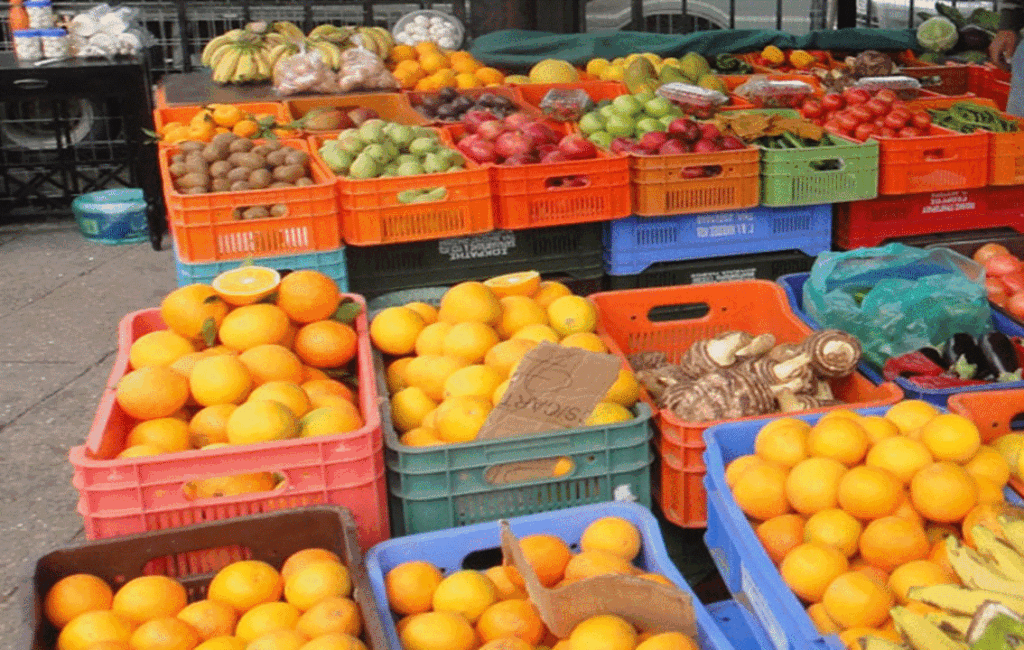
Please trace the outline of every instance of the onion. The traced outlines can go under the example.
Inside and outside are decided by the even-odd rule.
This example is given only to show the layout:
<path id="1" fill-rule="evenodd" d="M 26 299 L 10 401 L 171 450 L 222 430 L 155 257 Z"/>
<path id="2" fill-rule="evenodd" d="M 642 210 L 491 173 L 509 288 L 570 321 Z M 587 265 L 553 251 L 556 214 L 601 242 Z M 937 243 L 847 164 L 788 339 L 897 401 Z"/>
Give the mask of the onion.
<path id="1" fill-rule="evenodd" d="M 987 275 L 997 277 L 1023 270 L 1024 268 L 1019 258 L 1009 254 L 996 254 L 989 258 L 984 264 Z"/>
<path id="2" fill-rule="evenodd" d="M 991 258 L 997 255 L 1004 254 L 1008 255 L 1010 252 L 1005 246 L 994 243 L 987 243 L 979 248 L 972 256 L 973 260 L 983 265 Z"/>

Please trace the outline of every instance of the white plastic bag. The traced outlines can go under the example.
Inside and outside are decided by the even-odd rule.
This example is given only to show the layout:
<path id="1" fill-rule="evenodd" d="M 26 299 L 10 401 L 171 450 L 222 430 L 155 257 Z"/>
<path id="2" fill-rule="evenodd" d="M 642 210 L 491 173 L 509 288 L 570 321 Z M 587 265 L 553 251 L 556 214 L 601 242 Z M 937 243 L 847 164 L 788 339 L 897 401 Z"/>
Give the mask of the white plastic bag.
<path id="1" fill-rule="evenodd" d="M 359 90 L 396 90 L 401 86 L 394 77 L 387 69 L 382 60 L 369 50 L 359 46 L 345 50 L 341 57 L 341 67 L 338 77 L 338 84 L 342 92 L 351 92 Z"/>
<path id="2" fill-rule="evenodd" d="M 340 92 L 336 76 L 317 50 L 303 50 L 298 53 L 281 59 L 274 68 L 273 75 L 273 82 L 276 92 L 283 96 L 309 92 L 328 94 L 334 94 Z"/>

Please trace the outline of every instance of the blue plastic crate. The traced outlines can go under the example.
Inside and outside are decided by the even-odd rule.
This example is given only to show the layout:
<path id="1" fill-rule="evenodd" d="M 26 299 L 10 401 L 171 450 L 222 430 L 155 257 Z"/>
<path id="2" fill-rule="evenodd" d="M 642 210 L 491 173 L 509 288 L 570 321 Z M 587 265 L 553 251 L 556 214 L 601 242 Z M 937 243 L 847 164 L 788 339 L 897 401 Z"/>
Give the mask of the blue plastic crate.
<path id="1" fill-rule="evenodd" d="M 894 382 L 903 389 L 907 399 L 920 399 L 939 406 L 945 406 L 950 396 L 956 393 L 967 392 L 979 392 L 1020 388 L 1024 388 L 1024 381 L 998 383 L 994 382 L 984 385 L 971 386 L 948 389 L 934 389 L 922 388 L 904 378 L 897 378 Z M 814 329 L 822 329 L 822 325 L 803 310 L 803 287 L 809 276 L 808 272 L 781 276 L 778 281 L 785 291 L 791 307 L 795 314 Z M 992 309 L 993 326 L 996 330 L 1010 336 L 1024 336 L 1024 327 L 997 309 Z M 884 380 L 880 370 L 872 365 L 863 362 L 859 369 L 873 382 L 880 383 Z"/>
<path id="2" fill-rule="evenodd" d="M 754 618 L 751 613 L 734 600 L 727 600 L 707 605 L 707 609 L 719 627 L 735 648 L 751 650 L 771 650 L 772 646 L 764 631 Z"/>
<path id="3" fill-rule="evenodd" d="M 543 533 L 556 535 L 576 549 L 583 532 L 590 523 L 602 517 L 615 516 L 629 520 L 641 530 L 642 548 L 636 564 L 646 571 L 662 574 L 690 596 L 695 610 L 698 630 L 697 642 L 703 650 L 727 650 L 750 647 L 731 643 L 671 561 L 665 548 L 658 522 L 649 510 L 637 504 L 611 501 L 558 511 L 510 518 L 511 530 L 519 537 Z M 498 522 L 488 522 L 459 528 L 394 538 L 374 546 L 366 555 L 366 568 L 390 650 L 402 650 L 396 630 L 394 616 L 387 616 L 390 611 L 383 578 L 392 568 L 407 561 L 424 560 L 432 563 L 446 573 L 461 570 L 468 555 L 481 551 L 494 551 L 495 563 L 500 563 L 500 528 Z"/>
<path id="4" fill-rule="evenodd" d="M 318 270 L 334 280 L 342 292 L 349 292 L 348 272 L 345 246 L 334 250 L 316 251 L 303 254 L 283 256 L 273 256 L 254 258 L 252 263 L 278 270 Z M 241 266 L 243 262 L 239 260 L 231 260 L 207 263 L 189 263 L 179 260 L 176 250 L 176 270 L 178 286 L 184 286 L 196 283 L 209 284 L 220 273 Z"/>
<path id="5" fill-rule="evenodd" d="M 807 615 L 804 607 L 782 579 L 744 514 L 736 503 L 725 478 L 725 467 L 737 457 L 754 453 L 754 442 L 760 427 L 779 416 L 722 424 L 709 428 L 704 434 L 706 472 L 704 482 L 707 494 L 707 528 L 705 542 L 728 590 L 754 617 L 775 650 L 843 650 L 844 646 L 836 635 L 821 636 Z M 887 407 L 855 410 L 862 415 L 884 415 Z M 1004 493 L 1008 502 L 1015 504 L 1024 503 L 1012 489 L 1006 488 Z M 824 415 L 791 415 L 814 424 Z"/>
<path id="6" fill-rule="evenodd" d="M 831 248 L 832 204 L 819 205 L 781 208 L 757 207 L 744 210 L 662 217 L 629 217 L 605 223 L 604 240 L 605 272 L 612 275 L 630 275 L 639 273 L 655 263 L 797 249 L 812 257 Z"/>

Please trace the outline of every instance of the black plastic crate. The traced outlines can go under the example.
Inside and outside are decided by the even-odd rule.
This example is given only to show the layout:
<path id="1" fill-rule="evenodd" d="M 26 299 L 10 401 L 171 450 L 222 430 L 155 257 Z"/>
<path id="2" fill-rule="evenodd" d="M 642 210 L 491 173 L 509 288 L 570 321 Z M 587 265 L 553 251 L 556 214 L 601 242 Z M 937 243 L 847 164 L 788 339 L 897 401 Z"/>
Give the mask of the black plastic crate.
<path id="1" fill-rule="evenodd" d="M 969 258 L 982 246 L 987 243 L 995 243 L 1003 245 L 1013 254 L 1019 257 L 1024 257 L 1024 235 L 1009 228 L 966 231 L 928 235 L 898 239 L 899 243 L 920 248 L 948 248 Z"/>
<path id="2" fill-rule="evenodd" d="M 348 258 L 350 290 L 369 299 L 393 291 L 435 286 L 447 286 L 467 280 L 481 280 L 498 275 L 527 270 L 536 270 L 546 279 L 563 281 L 576 293 L 584 295 L 603 289 L 603 254 L 600 223 L 514 231 L 500 230 L 471 236 L 371 247 L 348 246 L 346 250 Z"/>
<path id="3" fill-rule="evenodd" d="M 794 250 L 681 261 L 656 263 L 638 274 L 619 276 L 608 274 L 606 282 L 610 290 L 617 290 L 693 284 L 700 284 L 751 279 L 776 280 L 779 276 L 791 273 L 808 272 L 811 268 L 815 258 Z"/>

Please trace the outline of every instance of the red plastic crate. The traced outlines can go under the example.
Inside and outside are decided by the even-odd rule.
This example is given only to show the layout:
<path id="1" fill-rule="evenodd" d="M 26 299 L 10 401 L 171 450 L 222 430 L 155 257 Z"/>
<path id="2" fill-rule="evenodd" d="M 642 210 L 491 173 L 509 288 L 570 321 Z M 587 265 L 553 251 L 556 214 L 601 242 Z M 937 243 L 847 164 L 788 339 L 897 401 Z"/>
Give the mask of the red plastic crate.
<path id="1" fill-rule="evenodd" d="M 336 188 L 333 176 L 311 154 L 310 171 L 314 184 L 306 187 L 272 188 L 239 192 L 215 192 L 193 195 L 180 194 L 174 187 L 169 168 L 171 157 L 179 150 L 167 147 L 158 153 L 168 222 L 179 258 L 186 262 L 209 262 L 238 259 L 256 256 L 283 255 L 338 249 L 341 245 L 338 222 Z M 287 215 L 263 219 L 236 220 L 233 215 L 237 207 L 285 204 L 288 209 Z M 310 154 L 309 145 L 303 140 L 283 140 L 282 144 Z"/>
<path id="2" fill-rule="evenodd" d="M 876 246 L 888 240 L 918 235 L 992 228 L 1008 227 L 1024 233 L 1024 186 L 994 187 L 976 189 L 904 195 L 836 205 L 833 221 L 834 244 L 841 249 Z"/>
<path id="3" fill-rule="evenodd" d="M 955 394 L 948 400 L 948 407 L 950 411 L 970 419 L 978 428 L 981 434 L 983 444 L 987 444 L 1004 435 L 1018 432 L 1013 425 L 1024 412 L 1024 390 L 1020 389 Z M 1014 470 L 1010 479 L 1010 486 L 1019 494 L 1024 495 L 1024 482 Z"/>
<path id="4" fill-rule="evenodd" d="M 589 297 L 598 308 L 597 330 L 612 352 L 624 356 L 654 350 L 665 352 L 670 362 L 676 363 L 695 341 L 736 329 L 757 333 L 771 332 L 782 342 L 798 342 L 813 331 L 791 311 L 783 287 L 761 279 L 735 282 L 626 290 L 593 294 Z M 659 500 L 667 519 L 683 527 L 702 527 L 706 525 L 707 512 L 703 478 L 705 473 L 703 432 L 710 427 L 725 422 L 745 421 L 757 418 L 705 422 L 686 422 L 668 410 L 658 410 L 645 390 L 641 396 L 655 410 L 656 444 L 661 461 Z M 892 382 L 877 386 L 858 373 L 831 383 L 835 396 L 847 404 L 807 412 L 821 412 L 838 408 L 863 408 L 893 404 L 903 398 L 903 391 Z"/>
<path id="5" fill-rule="evenodd" d="M 182 452 L 127 459 L 114 458 L 124 447 L 126 436 L 136 422 L 116 403 L 116 383 L 129 371 L 128 352 L 133 341 L 150 332 L 167 328 L 156 308 L 129 313 L 119 324 L 119 351 L 85 443 L 70 450 L 70 460 L 74 470 L 73 483 L 79 492 L 78 511 L 83 518 L 86 536 L 92 540 L 190 525 L 194 523 L 317 504 L 342 505 L 354 512 L 364 550 L 389 536 L 389 524 L 380 414 L 365 310 L 354 323 L 358 338 L 357 363 L 359 383 L 359 405 L 365 424 L 360 430 L 342 434 Z M 188 481 L 258 471 L 279 472 L 285 479 L 270 492 L 196 500 L 186 499 L 183 488 Z M 361 295 L 344 294 L 364 305 Z"/>
<path id="6" fill-rule="evenodd" d="M 429 240 L 487 232 L 495 228 L 489 174 L 487 169 L 468 160 L 464 171 L 358 180 L 338 176 L 329 170 L 317 153 L 325 138 L 314 135 L 308 141 L 314 157 L 331 178 L 337 189 L 340 228 L 345 242 L 352 245 L 374 245 Z M 433 188 L 445 186 L 448 191 L 446 198 L 432 202 L 405 204 L 398 201 L 397 195 L 405 190 Z M 440 137 L 445 144 L 452 146 L 443 130 Z"/>

